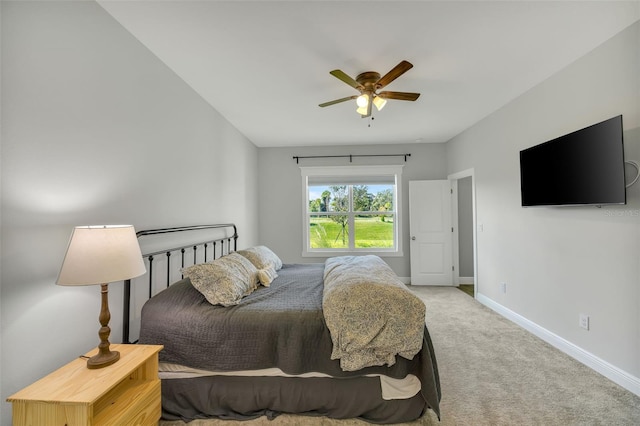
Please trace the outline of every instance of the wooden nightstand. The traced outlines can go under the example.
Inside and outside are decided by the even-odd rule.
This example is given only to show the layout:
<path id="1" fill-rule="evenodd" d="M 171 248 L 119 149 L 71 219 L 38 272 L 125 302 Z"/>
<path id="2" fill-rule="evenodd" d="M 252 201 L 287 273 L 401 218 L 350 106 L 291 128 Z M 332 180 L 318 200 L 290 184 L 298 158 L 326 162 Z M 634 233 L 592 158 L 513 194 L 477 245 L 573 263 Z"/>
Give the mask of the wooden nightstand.
<path id="1" fill-rule="evenodd" d="M 157 424 L 161 414 L 161 398 L 160 381 L 158 377 L 158 353 L 163 347 L 159 345 L 111 345 L 111 349 L 120 352 L 120 360 L 114 364 L 100 369 L 87 369 L 86 359 L 78 358 L 8 398 L 7 401 L 12 403 L 13 425 L 148 425 Z M 85 355 L 91 356 L 97 353 L 97 348 Z"/>

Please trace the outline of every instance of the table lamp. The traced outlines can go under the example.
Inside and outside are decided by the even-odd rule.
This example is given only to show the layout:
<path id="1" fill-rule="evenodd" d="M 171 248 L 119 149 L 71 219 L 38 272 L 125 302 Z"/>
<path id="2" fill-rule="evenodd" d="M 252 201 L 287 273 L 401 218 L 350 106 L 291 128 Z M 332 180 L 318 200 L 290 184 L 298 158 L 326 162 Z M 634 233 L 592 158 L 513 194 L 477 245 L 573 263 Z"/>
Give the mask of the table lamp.
<path id="1" fill-rule="evenodd" d="M 119 352 L 110 350 L 109 336 L 111 331 L 108 325 L 110 318 L 110 314 L 108 306 L 108 283 L 129 279 L 142 275 L 146 272 L 139 244 L 133 225 L 108 225 L 104 226 L 80 226 L 74 228 L 56 284 L 69 286 L 101 284 L 101 311 L 99 317 L 99 321 L 102 326 L 99 331 L 100 342 L 98 346 L 99 352 L 87 360 L 87 367 L 91 369 L 102 368 L 117 362 L 120 356 Z"/>

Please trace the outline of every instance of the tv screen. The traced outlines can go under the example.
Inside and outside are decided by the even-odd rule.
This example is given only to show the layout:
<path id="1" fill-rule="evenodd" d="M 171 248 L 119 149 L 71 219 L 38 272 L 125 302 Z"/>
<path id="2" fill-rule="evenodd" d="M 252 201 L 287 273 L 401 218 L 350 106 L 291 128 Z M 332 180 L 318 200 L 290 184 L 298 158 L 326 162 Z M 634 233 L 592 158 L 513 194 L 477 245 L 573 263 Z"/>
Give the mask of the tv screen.
<path id="1" fill-rule="evenodd" d="M 620 115 L 524 150 L 520 151 L 520 167 L 522 206 L 600 205 L 613 204 L 626 204 L 622 123 L 622 116 Z"/>

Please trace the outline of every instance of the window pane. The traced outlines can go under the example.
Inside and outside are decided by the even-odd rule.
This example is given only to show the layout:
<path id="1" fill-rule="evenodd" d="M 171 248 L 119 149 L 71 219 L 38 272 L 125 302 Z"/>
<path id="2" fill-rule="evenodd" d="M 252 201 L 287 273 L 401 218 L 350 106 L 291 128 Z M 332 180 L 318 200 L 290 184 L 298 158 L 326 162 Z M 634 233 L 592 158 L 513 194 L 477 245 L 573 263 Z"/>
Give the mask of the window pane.
<path id="1" fill-rule="evenodd" d="M 348 190 L 346 185 L 332 185 L 328 187 L 330 192 L 331 198 L 329 205 L 329 211 L 342 212 L 349 212 L 349 205 Z"/>
<path id="2" fill-rule="evenodd" d="M 394 215 L 359 215 L 355 217 L 355 248 L 394 248 Z"/>
<path id="3" fill-rule="evenodd" d="M 310 248 L 348 248 L 349 243 L 348 216 L 344 215 L 311 215 L 309 219 L 309 232 Z"/>
<path id="4" fill-rule="evenodd" d="M 372 211 L 373 194 L 369 192 L 369 185 L 353 185 L 352 189 L 353 193 L 353 211 Z"/>
<path id="5" fill-rule="evenodd" d="M 309 212 L 329 212 L 333 211 L 344 212 L 348 211 L 348 191 L 346 185 L 317 185 L 311 186 L 308 186 Z"/>
<path id="6" fill-rule="evenodd" d="M 394 185 L 375 185 L 371 187 L 371 192 L 375 195 L 372 203 L 372 211 L 395 211 L 394 200 Z"/>
<path id="7" fill-rule="evenodd" d="M 366 185 L 353 185 L 353 207 L 355 212 L 382 211 L 393 211 L 394 209 L 393 203 L 394 197 L 394 185 L 384 184 L 370 184 Z"/>
<path id="8" fill-rule="evenodd" d="M 309 185 L 308 188 L 309 212 L 323 212 L 327 211 L 327 202 L 330 200 L 329 195 L 328 186 L 313 186 Z"/>

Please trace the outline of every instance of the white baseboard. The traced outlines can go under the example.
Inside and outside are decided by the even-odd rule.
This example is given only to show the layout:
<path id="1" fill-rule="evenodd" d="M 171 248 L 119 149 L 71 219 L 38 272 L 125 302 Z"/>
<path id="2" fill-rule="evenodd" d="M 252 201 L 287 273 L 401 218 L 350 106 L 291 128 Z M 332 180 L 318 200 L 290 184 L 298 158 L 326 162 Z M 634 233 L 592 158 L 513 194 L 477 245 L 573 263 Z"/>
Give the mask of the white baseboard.
<path id="1" fill-rule="evenodd" d="M 499 304 L 481 293 L 477 293 L 476 298 L 479 302 L 508 319 L 565 353 L 599 373 L 638 396 L 640 396 L 640 378 L 634 376 L 587 351 L 542 327 L 522 316 Z"/>
<path id="2" fill-rule="evenodd" d="M 459 284 L 464 285 L 473 285 L 474 283 L 474 277 L 459 277 L 458 280 L 459 280 Z"/>
<path id="3" fill-rule="evenodd" d="M 410 285 L 411 278 L 409 277 L 399 277 L 399 278 L 404 284 L 409 285 Z"/>

